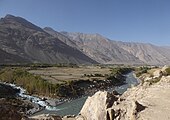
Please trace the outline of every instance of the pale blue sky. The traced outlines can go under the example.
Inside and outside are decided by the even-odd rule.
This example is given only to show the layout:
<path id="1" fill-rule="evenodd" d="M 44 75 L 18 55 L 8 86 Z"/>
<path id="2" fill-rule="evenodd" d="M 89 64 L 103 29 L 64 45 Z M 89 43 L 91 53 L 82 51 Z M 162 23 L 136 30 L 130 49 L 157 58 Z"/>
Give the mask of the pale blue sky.
<path id="1" fill-rule="evenodd" d="M 110 39 L 116 40 L 127 41 L 141 42 L 148 43 L 152 43 L 158 45 L 163 45 L 170 46 L 170 0 L 0 0 L 0 17 L 4 17 L 6 14 L 10 14 L 20 16 L 41 27 L 45 27 L 48 26 L 53 28 L 58 31 L 78 32 L 91 33 L 98 33 Z"/>

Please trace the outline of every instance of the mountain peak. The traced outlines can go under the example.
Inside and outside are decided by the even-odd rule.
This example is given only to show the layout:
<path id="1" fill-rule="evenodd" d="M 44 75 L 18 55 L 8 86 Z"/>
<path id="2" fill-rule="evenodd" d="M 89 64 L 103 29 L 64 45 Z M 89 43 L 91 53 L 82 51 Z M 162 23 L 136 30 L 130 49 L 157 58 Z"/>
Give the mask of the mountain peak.
<path id="1" fill-rule="evenodd" d="M 49 27 L 45 27 L 42 29 L 49 31 L 55 31 L 53 28 Z"/>
<path id="2" fill-rule="evenodd" d="M 3 18 L 7 19 L 11 18 L 15 18 L 16 17 L 10 14 L 8 14 Z"/>
<path id="3" fill-rule="evenodd" d="M 21 17 L 16 16 L 9 14 L 7 14 L 4 18 L 5 20 L 9 20 L 22 21 L 27 21 L 28 23 L 28 21 Z"/>
<path id="4" fill-rule="evenodd" d="M 40 31 L 43 31 L 41 28 L 33 24 L 25 19 L 21 17 L 16 16 L 8 14 L 3 18 L 0 20 L 4 22 L 7 24 L 14 24 L 15 22 L 15 27 L 18 23 L 19 24 L 23 26 L 28 28 L 33 29 Z"/>

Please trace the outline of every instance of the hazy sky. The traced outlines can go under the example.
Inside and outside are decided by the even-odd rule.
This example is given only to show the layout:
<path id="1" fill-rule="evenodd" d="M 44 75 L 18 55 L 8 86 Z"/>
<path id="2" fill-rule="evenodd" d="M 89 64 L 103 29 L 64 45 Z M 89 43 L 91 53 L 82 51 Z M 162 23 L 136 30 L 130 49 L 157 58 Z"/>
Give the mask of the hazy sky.
<path id="1" fill-rule="evenodd" d="M 0 17 L 4 17 L 6 14 L 10 14 L 23 17 L 28 20 L 37 25 L 41 27 L 45 27 L 48 26 L 53 28 L 58 31 L 78 32 L 91 33 L 98 33 L 108 38 L 113 40 L 130 41 L 138 42 L 151 43 L 158 45 L 170 45 L 170 0 L 0 0 Z"/>

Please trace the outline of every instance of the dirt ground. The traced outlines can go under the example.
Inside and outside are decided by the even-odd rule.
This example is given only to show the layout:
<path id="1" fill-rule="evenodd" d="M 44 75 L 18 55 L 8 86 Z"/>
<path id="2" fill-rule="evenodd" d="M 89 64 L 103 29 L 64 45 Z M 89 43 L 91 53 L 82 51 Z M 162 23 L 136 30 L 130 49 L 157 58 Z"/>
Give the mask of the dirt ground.
<path id="1" fill-rule="evenodd" d="M 153 85 L 147 89 L 145 94 L 143 98 L 139 101 L 144 105 L 148 107 L 144 110 L 145 111 L 140 112 L 138 116 L 139 116 L 138 120 L 170 120 L 170 100 L 169 102 L 170 94 L 170 76 L 165 79 L 165 78 L 163 79 L 167 80 L 162 82 L 161 81 L 154 85 Z"/>

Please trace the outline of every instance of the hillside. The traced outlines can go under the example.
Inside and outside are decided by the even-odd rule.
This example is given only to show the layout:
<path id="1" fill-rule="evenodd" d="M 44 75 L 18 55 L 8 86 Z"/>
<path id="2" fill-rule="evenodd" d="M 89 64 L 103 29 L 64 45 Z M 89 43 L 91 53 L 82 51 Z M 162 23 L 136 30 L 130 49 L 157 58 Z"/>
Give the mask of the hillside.
<path id="1" fill-rule="evenodd" d="M 2 60 L 5 64 L 8 59 L 4 56 L 9 56 L 10 53 L 11 55 L 12 56 L 10 57 L 15 56 L 14 58 L 16 58 L 14 62 L 12 57 L 10 61 L 16 63 L 16 62 L 20 63 L 21 60 L 25 60 L 26 64 L 27 62 L 28 61 L 34 63 L 46 63 L 50 64 L 63 63 L 68 63 L 85 64 L 96 63 L 96 62 L 87 56 L 85 55 L 77 49 L 69 46 L 57 38 L 49 34 L 39 27 L 35 25 L 20 17 L 16 17 L 11 15 L 8 15 L 3 18 L 0 19 L 0 46 L 1 52 L 3 49 L 5 55 L 1 57 L 1 62 Z"/>
<path id="2" fill-rule="evenodd" d="M 90 34 L 78 33 L 60 32 L 64 35 L 68 37 L 77 44 L 85 54 L 97 61 L 101 63 L 108 64 L 106 63 L 112 64 L 116 63 L 121 64 L 140 64 L 157 65 L 161 65 L 170 64 L 170 53 L 168 52 L 170 48 L 170 47 L 164 47 L 156 46 L 151 44 L 137 43 L 130 42 L 114 41 L 104 37 L 98 34 Z"/>
<path id="3" fill-rule="evenodd" d="M 101 63 L 108 64 L 106 63 L 113 64 L 133 64 L 141 64 L 142 62 L 136 57 L 131 54 L 130 54 L 126 51 L 115 44 L 112 43 L 112 41 L 98 34 L 93 34 L 75 33 L 71 33 L 63 32 L 61 33 L 67 36 L 72 40 L 81 48 L 84 53 L 92 58 L 97 61 Z"/>
<path id="4" fill-rule="evenodd" d="M 16 55 L 11 54 L 4 51 L 0 49 L 0 56 L 1 60 L 0 58 L 0 64 L 4 64 L 4 63 L 8 64 L 13 63 L 29 63 L 30 61 Z"/>
<path id="5" fill-rule="evenodd" d="M 170 62 L 170 52 L 169 54 L 168 49 L 170 49 L 170 48 L 166 47 L 163 47 L 157 46 L 150 44 L 138 43 L 128 42 L 130 43 L 126 42 L 122 42 L 114 41 L 112 42 L 117 45 L 123 49 L 127 51 L 131 54 L 138 58 L 145 63 L 151 65 L 163 65 L 168 64 L 169 66 Z"/>

